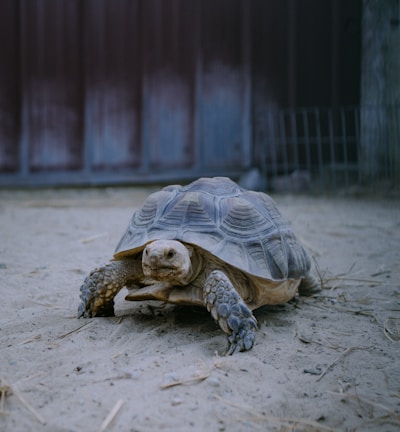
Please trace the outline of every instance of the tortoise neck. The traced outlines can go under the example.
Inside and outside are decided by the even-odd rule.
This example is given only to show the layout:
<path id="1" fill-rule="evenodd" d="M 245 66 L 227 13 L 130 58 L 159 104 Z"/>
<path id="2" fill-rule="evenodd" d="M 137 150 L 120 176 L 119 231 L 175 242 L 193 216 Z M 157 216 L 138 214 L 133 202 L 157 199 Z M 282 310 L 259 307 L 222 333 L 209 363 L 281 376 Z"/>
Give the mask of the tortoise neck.
<path id="1" fill-rule="evenodd" d="M 203 259 L 202 255 L 198 252 L 196 248 L 193 248 L 193 251 L 191 257 L 191 275 L 189 279 L 189 283 L 193 282 L 199 275 L 202 272 L 203 268 Z"/>

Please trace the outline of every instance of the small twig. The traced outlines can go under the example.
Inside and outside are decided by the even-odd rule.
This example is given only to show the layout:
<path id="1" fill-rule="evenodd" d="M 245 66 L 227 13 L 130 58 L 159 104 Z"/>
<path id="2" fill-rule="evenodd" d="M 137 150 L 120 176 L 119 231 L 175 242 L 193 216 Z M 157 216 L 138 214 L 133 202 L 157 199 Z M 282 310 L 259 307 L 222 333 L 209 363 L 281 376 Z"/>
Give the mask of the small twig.
<path id="1" fill-rule="evenodd" d="M 380 276 L 386 274 L 391 274 L 391 270 L 386 269 L 388 270 L 383 270 L 375 272 L 376 273 L 371 274 L 372 277 Z"/>
<path id="2" fill-rule="evenodd" d="M 120 380 L 129 379 L 133 379 L 134 377 L 132 374 L 127 372 L 121 375 L 114 376 L 97 380 L 91 382 L 96 383 L 97 383 L 109 381 Z"/>
<path id="3" fill-rule="evenodd" d="M 104 237 L 108 235 L 108 232 L 103 232 L 105 233 L 101 233 L 85 238 L 84 238 L 79 241 L 82 243 L 88 243 L 98 239 Z"/>
<path id="4" fill-rule="evenodd" d="M 112 360 L 120 356 L 121 354 L 122 356 L 125 352 L 124 350 L 122 351 L 120 351 L 111 356 L 111 358 Z"/>
<path id="5" fill-rule="evenodd" d="M 36 340 L 40 340 L 41 338 L 41 334 L 38 334 L 24 341 L 19 344 L 20 345 L 26 344 L 32 342 Z"/>
<path id="6" fill-rule="evenodd" d="M 329 344 L 318 341 L 313 339 L 309 339 L 306 337 L 302 335 L 298 334 L 297 336 L 300 341 L 306 344 L 309 344 L 314 343 L 321 346 L 330 348 L 331 349 L 336 349 L 340 348 L 340 346 L 334 345 L 326 338 L 326 340 Z"/>
<path id="7" fill-rule="evenodd" d="M 362 423 L 362 425 L 365 425 L 373 423 L 377 423 L 392 424 L 397 426 L 400 425 L 400 417 L 395 415 L 394 419 L 391 414 L 386 414 L 381 416 L 370 419 Z"/>
<path id="8" fill-rule="evenodd" d="M 30 411 L 39 422 L 44 425 L 46 424 L 46 420 L 29 404 L 15 388 L 13 388 L 13 393 L 25 407 L 26 408 Z"/>
<path id="9" fill-rule="evenodd" d="M 190 378 L 171 382 L 166 384 L 160 385 L 161 390 L 165 389 L 180 385 L 184 385 L 203 381 L 209 377 L 210 376 L 210 372 L 205 372 L 207 373 Z"/>
<path id="10" fill-rule="evenodd" d="M 79 332 L 82 328 L 91 324 L 93 324 L 93 321 L 89 321 L 70 331 L 59 336 L 58 335 L 58 339 L 62 339 L 74 333 Z"/>
<path id="11" fill-rule="evenodd" d="M 383 283 L 383 282 L 379 280 L 375 280 L 359 278 L 355 278 L 344 276 L 332 276 L 334 277 L 326 278 L 325 280 L 326 282 L 338 280 L 343 281 L 361 282 L 379 285 Z"/>
<path id="12" fill-rule="evenodd" d="M 389 332 L 385 324 L 383 327 L 383 332 L 386 338 L 392 342 L 396 342 L 389 334 Z"/>
<path id="13" fill-rule="evenodd" d="M 7 384 L 3 384 L 3 380 L 1 378 L 0 380 L 0 415 L 7 415 L 8 413 L 4 411 L 4 403 L 6 396 L 10 395 L 12 392 L 11 388 Z"/>
<path id="14" fill-rule="evenodd" d="M 391 342 L 395 342 L 399 340 L 400 339 L 395 339 L 390 336 L 394 334 L 388 327 L 388 321 L 390 320 L 386 320 L 383 324 L 383 332 L 387 339 L 388 338 Z M 400 331 L 397 331 L 397 335 L 395 336 L 399 336 Z"/>
<path id="15" fill-rule="evenodd" d="M 99 432 L 104 432 L 116 416 L 124 403 L 124 400 L 120 399 L 119 399 L 109 413 L 103 422 L 100 427 Z"/>
<path id="16" fill-rule="evenodd" d="M 334 305 L 329 306 L 329 307 L 325 306 L 322 304 L 316 305 L 318 304 L 307 303 L 307 305 L 321 309 L 328 311 L 331 311 L 332 309 L 333 308 L 339 312 L 355 314 L 356 315 L 361 315 L 371 317 L 375 319 L 377 318 L 373 315 L 374 310 L 372 309 L 349 309 Z"/>
<path id="17" fill-rule="evenodd" d="M 293 427 L 298 426 L 306 428 L 305 430 L 310 431 L 310 428 L 312 428 L 311 430 L 319 431 L 334 432 L 334 429 L 313 421 L 299 418 L 293 418 L 277 417 L 264 414 L 255 410 L 250 406 L 245 405 L 233 402 L 225 399 L 215 394 L 215 398 L 234 408 L 238 408 L 246 412 L 254 417 L 258 420 L 266 421 L 277 424 L 281 426 L 287 426 Z"/>
<path id="18" fill-rule="evenodd" d="M 317 379 L 316 382 L 320 381 L 333 366 L 342 359 L 349 353 L 354 350 L 360 348 L 353 347 L 349 347 L 342 353 L 337 357 L 335 359 L 331 364 L 326 367 L 326 368 Z"/>
<path id="19" fill-rule="evenodd" d="M 46 308 L 53 309 L 64 309 L 60 306 L 55 304 L 47 303 L 38 302 L 33 300 L 30 300 L 35 304 Z"/>
<path id="20" fill-rule="evenodd" d="M 324 288 L 324 279 L 322 275 L 320 270 L 319 265 L 314 255 L 312 257 L 315 265 L 316 271 L 318 275 L 320 282 L 321 289 Z"/>
<path id="21" fill-rule="evenodd" d="M 43 372 L 39 372 L 35 374 L 19 380 L 18 379 L 17 384 L 18 384 L 29 381 L 33 379 L 38 377 L 39 376 L 43 375 Z"/>
<path id="22" fill-rule="evenodd" d="M 400 416 L 392 410 L 381 404 L 368 399 L 363 396 L 350 394 L 348 393 L 340 393 L 328 391 L 327 393 L 344 398 L 351 399 L 364 402 L 370 405 L 375 408 L 378 408 L 384 411 L 392 416 L 399 421 L 400 421 Z"/>
<path id="23" fill-rule="evenodd" d="M 356 265 L 356 261 L 354 261 L 350 266 L 348 270 L 345 274 L 350 274 L 355 266 Z"/>

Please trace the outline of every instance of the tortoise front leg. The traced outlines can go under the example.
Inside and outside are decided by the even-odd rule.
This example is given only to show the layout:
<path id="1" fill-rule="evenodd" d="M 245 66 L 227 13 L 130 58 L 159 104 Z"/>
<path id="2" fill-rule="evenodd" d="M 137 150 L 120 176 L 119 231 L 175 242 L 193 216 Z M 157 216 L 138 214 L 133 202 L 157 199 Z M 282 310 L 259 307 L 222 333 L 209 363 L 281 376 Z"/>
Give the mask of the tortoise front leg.
<path id="1" fill-rule="evenodd" d="M 208 310 L 224 332 L 228 334 L 228 338 L 229 346 L 226 354 L 230 355 L 236 352 L 250 350 L 254 344 L 255 334 L 257 327 L 257 321 L 226 275 L 221 271 L 215 270 L 210 273 L 205 283 L 204 292 L 204 300 Z"/>
<path id="2" fill-rule="evenodd" d="M 127 282 L 138 282 L 143 279 L 141 260 L 128 260 L 113 261 L 102 267 L 94 269 L 86 278 L 80 288 L 80 297 L 82 301 L 78 308 L 78 318 L 83 317 L 87 318 L 97 316 L 114 316 L 114 298 Z"/>

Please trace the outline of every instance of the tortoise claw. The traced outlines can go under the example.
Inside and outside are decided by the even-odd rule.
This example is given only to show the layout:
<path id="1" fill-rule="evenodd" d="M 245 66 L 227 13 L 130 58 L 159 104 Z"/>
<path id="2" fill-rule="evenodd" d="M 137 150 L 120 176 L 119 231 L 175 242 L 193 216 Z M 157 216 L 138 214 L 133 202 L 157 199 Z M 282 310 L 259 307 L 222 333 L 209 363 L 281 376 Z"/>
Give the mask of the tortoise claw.
<path id="1" fill-rule="evenodd" d="M 249 310 L 251 316 L 247 317 L 238 315 L 239 317 L 233 313 L 231 315 L 228 320 L 228 324 L 232 331 L 228 338 L 229 346 L 227 350 L 226 355 L 231 355 L 237 352 L 246 351 L 250 350 L 253 346 L 255 339 L 255 331 L 257 328 L 257 324 L 256 320 Z"/>
<path id="2" fill-rule="evenodd" d="M 229 336 L 228 335 L 229 346 L 225 354 L 227 355 L 231 355 L 237 352 L 246 351 L 250 350 L 253 346 L 255 338 L 255 332 L 250 329 L 242 329 L 242 331 L 237 334 L 233 333 Z"/>

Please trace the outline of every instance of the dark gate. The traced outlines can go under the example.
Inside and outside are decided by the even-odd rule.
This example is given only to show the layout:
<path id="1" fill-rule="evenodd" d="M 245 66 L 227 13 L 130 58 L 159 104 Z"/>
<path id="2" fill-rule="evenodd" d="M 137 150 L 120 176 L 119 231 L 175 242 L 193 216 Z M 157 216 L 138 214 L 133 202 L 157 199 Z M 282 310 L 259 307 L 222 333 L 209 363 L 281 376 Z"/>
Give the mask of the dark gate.
<path id="1" fill-rule="evenodd" d="M 236 175 L 250 164 L 250 82 L 248 48 L 249 1 L 243 0 L 192 0 L 188 1 L 176 0 L 2 0 L 0 7 L 0 134 L 0 184 L 55 184 L 160 181 L 205 175 Z"/>
<path id="2" fill-rule="evenodd" d="M 0 0 L 0 185 L 32 185 L 130 183 L 175 181 L 209 175 L 237 176 L 252 165 L 263 167 L 269 177 L 281 174 L 307 159 L 308 149 L 299 146 L 297 112 L 336 112 L 339 106 L 358 106 L 360 82 L 360 30 L 361 0 L 104 0 Z M 311 151 L 312 155 L 319 154 L 319 172 L 326 163 L 332 165 L 332 152 L 329 138 L 320 152 Z M 357 141 L 346 136 L 351 162 L 357 163 Z M 346 158 L 338 158 L 339 150 L 335 155 L 335 164 L 349 162 Z M 284 137 L 294 137 L 288 149 Z"/>

